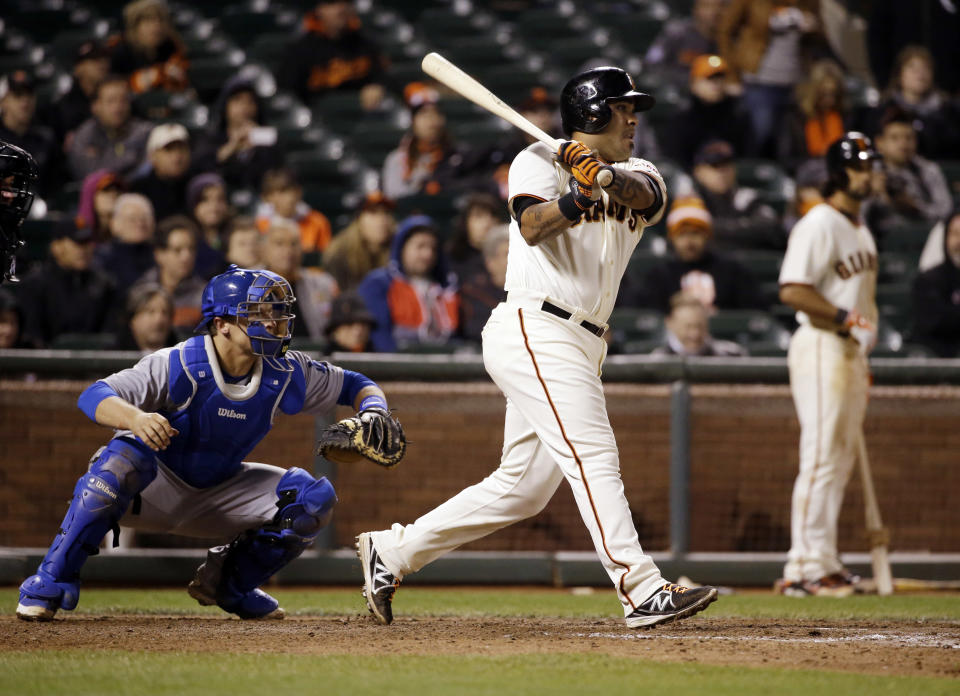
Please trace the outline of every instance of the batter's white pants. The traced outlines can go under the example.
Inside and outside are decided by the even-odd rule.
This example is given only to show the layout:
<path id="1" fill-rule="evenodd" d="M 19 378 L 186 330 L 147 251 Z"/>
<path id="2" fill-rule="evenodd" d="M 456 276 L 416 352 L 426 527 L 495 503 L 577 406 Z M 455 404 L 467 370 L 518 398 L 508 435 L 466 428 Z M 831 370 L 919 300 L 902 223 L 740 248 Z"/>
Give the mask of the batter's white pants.
<path id="1" fill-rule="evenodd" d="M 854 341 L 830 332 L 803 325 L 799 328 L 791 339 L 788 355 L 791 389 L 801 428 L 799 452 L 800 465 L 792 496 L 791 545 L 784 573 L 785 580 L 789 582 L 818 579 L 841 570 L 837 547 L 837 526 L 845 488 L 855 463 L 866 410 L 869 381 L 867 361 L 859 352 Z"/>
<path id="2" fill-rule="evenodd" d="M 512 291 L 509 300 L 495 308 L 483 332 L 484 367 L 507 398 L 503 451 L 499 468 L 485 479 L 463 491 L 407 526 L 394 524 L 391 529 L 373 533 L 373 541 L 383 563 L 397 578 L 412 573 L 450 550 L 541 512 L 565 477 L 570 485 L 580 512 L 602 562 L 616 588 L 627 615 L 665 582 L 651 558 L 642 551 L 621 482 L 617 445 L 609 421 L 599 372 L 606 352 L 606 342 L 575 323 L 541 311 L 538 298 L 518 299 Z"/>
<path id="3" fill-rule="evenodd" d="M 209 488 L 199 489 L 186 484 L 163 464 L 159 464 L 157 477 L 141 492 L 139 507 L 133 503 L 120 521 L 122 526 L 148 532 L 221 539 L 225 544 L 244 531 L 258 527 L 272 519 L 277 510 L 276 486 L 286 470 L 271 465 L 244 462 L 240 471 L 228 480 Z"/>

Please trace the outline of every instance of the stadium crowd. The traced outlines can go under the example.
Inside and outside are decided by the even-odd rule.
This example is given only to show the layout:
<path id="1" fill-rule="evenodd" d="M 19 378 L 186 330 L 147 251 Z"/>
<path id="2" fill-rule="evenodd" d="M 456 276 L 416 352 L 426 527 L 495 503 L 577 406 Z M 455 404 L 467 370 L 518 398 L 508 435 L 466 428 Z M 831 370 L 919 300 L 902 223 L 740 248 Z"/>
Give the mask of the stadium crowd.
<path id="1" fill-rule="evenodd" d="M 29 150 L 41 169 L 18 283 L 0 288 L 0 348 L 98 347 L 148 352 L 186 337 L 198 321 L 203 284 L 230 263 L 276 271 L 295 288 L 299 347 L 343 351 L 476 351 L 485 318 L 502 299 L 507 253 L 506 168 L 528 141 L 408 68 L 417 49 L 440 47 L 487 71 L 486 83 L 532 121 L 559 137 L 556 80 L 521 71 L 507 78 L 498 62 L 514 60 L 509 44 L 528 45 L 536 58 L 537 36 L 523 33 L 535 18 L 583 33 L 582 21 L 609 22 L 632 35 L 596 33 L 573 67 L 621 63 L 659 103 L 639 121 L 633 154 L 656 163 L 668 180 L 672 207 L 662 223 L 649 231 L 632 259 L 607 336 L 613 352 L 729 355 L 784 354 L 793 316 L 777 303 L 776 276 L 792 224 L 818 202 L 826 174 L 822 154 L 847 129 L 871 136 L 884 159 L 864 213 L 880 249 L 881 345 L 890 354 L 954 357 L 960 354 L 960 53 L 960 5 L 943 2 L 773 0 L 427 3 L 363 1 L 208 3 L 200 10 L 166 0 L 136 0 L 130 4 L 23 1 L 0 22 L 0 139 Z M 503 30 L 507 45 L 491 39 Z"/>

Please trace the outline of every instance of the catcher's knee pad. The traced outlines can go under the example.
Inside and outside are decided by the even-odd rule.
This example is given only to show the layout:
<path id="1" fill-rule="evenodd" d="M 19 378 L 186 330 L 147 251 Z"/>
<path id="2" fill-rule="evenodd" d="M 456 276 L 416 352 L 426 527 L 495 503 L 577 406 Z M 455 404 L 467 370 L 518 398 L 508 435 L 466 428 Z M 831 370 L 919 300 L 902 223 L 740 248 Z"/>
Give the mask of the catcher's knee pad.
<path id="1" fill-rule="evenodd" d="M 203 603 L 215 603 L 228 611 L 236 612 L 241 600 L 299 555 L 311 544 L 320 530 L 329 522 L 337 498 L 332 485 L 325 477 L 317 479 L 301 468 L 292 468 L 283 475 L 277 486 L 278 511 L 270 522 L 258 528 L 244 532 L 230 544 L 210 549 L 205 563 L 199 568 L 190 588 L 190 594 Z"/>
<path id="2" fill-rule="evenodd" d="M 94 455 L 88 470 L 77 482 L 70 505 L 58 533 L 39 568 L 38 575 L 65 587 L 61 605 L 65 610 L 76 607 L 79 572 L 88 556 L 97 554 L 100 542 L 110 528 L 117 529 L 117 523 L 125 512 L 132 498 L 155 478 L 157 471 L 156 460 L 145 446 L 123 439 L 114 439 Z"/>

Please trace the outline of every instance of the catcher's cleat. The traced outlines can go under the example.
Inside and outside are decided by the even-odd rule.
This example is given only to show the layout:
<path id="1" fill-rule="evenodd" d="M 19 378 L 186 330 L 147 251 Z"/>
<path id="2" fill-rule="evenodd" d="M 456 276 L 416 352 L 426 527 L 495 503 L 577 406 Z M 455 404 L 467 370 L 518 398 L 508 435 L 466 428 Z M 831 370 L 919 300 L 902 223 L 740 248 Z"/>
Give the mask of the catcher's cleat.
<path id="1" fill-rule="evenodd" d="M 716 588 L 708 586 L 689 588 L 681 585 L 666 583 L 650 597 L 643 602 L 630 614 L 625 619 L 627 626 L 631 628 L 646 628 L 691 616 L 703 610 L 711 603 L 717 599 L 718 593 Z"/>
<path id="2" fill-rule="evenodd" d="M 363 595 L 369 610 L 376 620 L 383 625 L 388 625 L 393 621 L 392 608 L 392 598 L 400 582 L 381 562 L 374 546 L 370 533 L 361 533 L 357 538 L 356 547 L 363 571 L 364 580 L 363 589 Z"/>
<path id="3" fill-rule="evenodd" d="M 46 572 L 41 571 L 23 581 L 20 587 L 18 605 L 15 613 L 19 619 L 27 621 L 51 621 L 61 607 L 67 610 L 71 610 L 76 607 L 79 591 L 78 583 L 57 582 Z"/>
<path id="4" fill-rule="evenodd" d="M 242 619 L 280 620 L 285 618 L 285 612 L 280 606 L 276 599 L 259 589 L 255 589 L 237 598 L 219 600 L 201 580 L 200 571 L 197 576 L 188 585 L 187 590 L 189 595 L 195 599 L 203 606 L 211 606 L 216 605 L 228 613 L 234 613 Z"/>

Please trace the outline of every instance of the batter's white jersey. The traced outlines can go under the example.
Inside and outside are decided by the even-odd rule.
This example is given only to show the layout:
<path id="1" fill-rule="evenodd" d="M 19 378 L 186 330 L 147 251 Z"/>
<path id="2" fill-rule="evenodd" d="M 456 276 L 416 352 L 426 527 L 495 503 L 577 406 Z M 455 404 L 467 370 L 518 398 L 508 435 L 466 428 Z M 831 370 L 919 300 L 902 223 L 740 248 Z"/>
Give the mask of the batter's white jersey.
<path id="1" fill-rule="evenodd" d="M 823 297 L 836 306 L 849 311 L 854 310 L 876 325 L 878 315 L 876 303 L 877 263 L 877 249 L 870 231 L 862 224 L 856 225 L 833 206 L 823 203 L 815 206 L 795 225 L 791 233 L 779 277 L 779 284 L 800 284 L 813 286 Z M 797 322 L 803 325 L 810 325 L 808 314 L 797 312 Z"/>
<path id="2" fill-rule="evenodd" d="M 545 296 L 589 317 L 599 324 L 605 324 L 614 306 L 621 280 L 630 258 L 646 226 L 657 223 L 666 207 L 666 187 L 656 167 L 648 161 L 630 157 L 626 162 L 614 163 L 612 167 L 647 173 L 653 177 L 661 188 L 664 205 L 646 219 L 637 212 L 611 199 L 607 193 L 598 187 L 599 197 L 593 208 L 587 211 L 580 222 L 574 224 L 562 234 L 533 246 L 528 245 L 521 235 L 518 222 L 513 219 L 510 226 L 508 262 L 505 285 L 507 291 L 528 291 Z M 555 200 L 568 192 L 570 173 L 556 162 L 553 150 L 543 143 L 535 143 L 519 153 L 510 167 L 508 180 L 510 201 L 519 194 L 547 201 Z"/>

